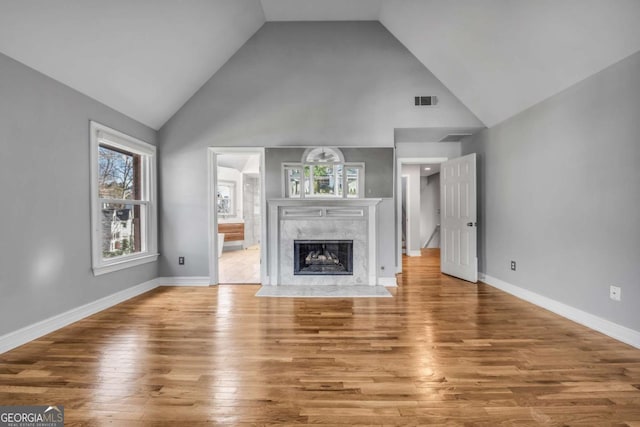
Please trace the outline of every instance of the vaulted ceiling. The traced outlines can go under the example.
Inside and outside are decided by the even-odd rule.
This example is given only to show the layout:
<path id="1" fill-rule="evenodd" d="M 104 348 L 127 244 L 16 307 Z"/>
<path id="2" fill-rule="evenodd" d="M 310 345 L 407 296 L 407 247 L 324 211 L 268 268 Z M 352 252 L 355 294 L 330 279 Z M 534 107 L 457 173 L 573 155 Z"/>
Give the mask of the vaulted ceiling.
<path id="1" fill-rule="evenodd" d="M 58 0 L 0 1 L 0 52 L 21 62 L 157 130 L 267 21 L 378 20 L 402 43 L 487 126 L 492 126 L 624 58 L 640 50 L 640 0 L 273 0 Z"/>

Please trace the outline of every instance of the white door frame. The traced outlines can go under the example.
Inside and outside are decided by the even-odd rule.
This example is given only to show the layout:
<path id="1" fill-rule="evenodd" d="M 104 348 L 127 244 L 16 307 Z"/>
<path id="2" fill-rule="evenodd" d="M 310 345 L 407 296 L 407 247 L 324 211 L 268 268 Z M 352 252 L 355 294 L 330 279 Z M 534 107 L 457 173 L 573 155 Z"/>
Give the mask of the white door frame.
<path id="1" fill-rule="evenodd" d="M 207 187 L 208 197 L 208 222 L 209 260 L 209 281 L 211 285 L 216 285 L 219 283 L 218 232 L 217 200 L 214 196 L 214 191 L 217 187 L 217 155 L 234 153 L 243 154 L 260 154 L 260 197 L 261 219 L 260 260 L 260 283 L 264 284 L 266 281 L 266 261 L 267 257 L 266 230 L 265 167 L 265 149 L 262 147 L 208 147 L 208 183 Z"/>
<path id="2" fill-rule="evenodd" d="M 404 157 L 400 158 L 396 158 L 396 273 L 402 273 L 402 175 L 402 165 L 419 164 L 432 164 L 441 163 L 448 160 L 448 157 Z M 407 198 L 407 208 L 409 205 L 409 198 Z M 409 230 L 407 226 L 407 234 L 409 234 Z"/>

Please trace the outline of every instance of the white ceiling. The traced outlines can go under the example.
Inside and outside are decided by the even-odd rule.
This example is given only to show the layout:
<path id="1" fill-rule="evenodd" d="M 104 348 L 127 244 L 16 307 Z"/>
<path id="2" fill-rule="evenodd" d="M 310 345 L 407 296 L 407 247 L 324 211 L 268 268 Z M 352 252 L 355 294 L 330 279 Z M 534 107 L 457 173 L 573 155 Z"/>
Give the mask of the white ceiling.
<path id="1" fill-rule="evenodd" d="M 640 0 L 487 0 L 465 1 L 433 0 L 384 0 L 379 21 L 393 34 L 487 126 L 492 126 L 557 93 L 573 84 L 640 50 Z"/>
<path id="2" fill-rule="evenodd" d="M 0 52 L 9 56 L 157 130 L 260 28 L 265 21 L 309 20 L 379 20 L 395 36 L 487 126 L 491 126 L 640 50 L 640 0 L 311 0 L 109 0 L 34 0 L 24 1 L 0 0 Z"/>
<path id="3" fill-rule="evenodd" d="M 234 169 L 244 173 L 259 173 L 259 166 L 260 154 L 234 153 L 223 153 L 216 156 L 218 166 L 220 166 Z"/>
<path id="4" fill-rule="evenodd" d="M 267 21 L 352 21 L 365 20 L 372 21 L 379 20 L 381 5 L 384 0 L 261 0 L 261 1 Z"/>
<path id="5" fill-rule="evenodd" d="M 420 175 L 423 176 L 428 176 L 426 177 L 440 173 L 440 166 L 439 162 L 434 164 L 420 164 Z"/>
<path id="6" fill-rule="evenodd" d="M 264 16 L 259 0 L 190 0 L 186 2 L 171 0 L 34 0 L 22 1 L 0 0 L 0 52 L 5 54 L 155 129 L 161 126 L 264 24 Z"/>

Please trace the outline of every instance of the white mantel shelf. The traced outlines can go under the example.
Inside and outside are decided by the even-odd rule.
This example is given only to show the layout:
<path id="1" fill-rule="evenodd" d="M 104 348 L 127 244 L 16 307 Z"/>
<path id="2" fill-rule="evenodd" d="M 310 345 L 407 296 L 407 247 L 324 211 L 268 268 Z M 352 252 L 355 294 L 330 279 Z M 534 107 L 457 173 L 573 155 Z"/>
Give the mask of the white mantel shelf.
<path id="1" fill-rule="evenodd" d="M 383 199 L 379 198 L 305 198 L 301 199 L 289 198 L 276 198 L 268 200 L 269 206 L 275 205 L 278 206 L 332 206 L 330 207 L 339 206 L 374 206 L 380 203 Z"/>
<path id="2" fill-rule="evenodd" d="M 269 285 L 335 284 L 340 285 L 377 285 L 377 205 L 381 202 L 381 198 L 333 199 L 320 198 L 300 199 L 281 198 L 268 200 L 269 212 L 268 234 L 269 238 Z M 361 250 L 354 254 L 354 265 L 357 257 L 359 267 L 354 268 L 354 276 L 292 276 L 293 268 L 291 264 L 292 234 L 296 234 L 295 238 L 333 238 L 323 233 L 322 222 L 330 221 L 333 232 L 338 233 L 341 238 L 354 238 L 354 252 L 358 246 Z"/>

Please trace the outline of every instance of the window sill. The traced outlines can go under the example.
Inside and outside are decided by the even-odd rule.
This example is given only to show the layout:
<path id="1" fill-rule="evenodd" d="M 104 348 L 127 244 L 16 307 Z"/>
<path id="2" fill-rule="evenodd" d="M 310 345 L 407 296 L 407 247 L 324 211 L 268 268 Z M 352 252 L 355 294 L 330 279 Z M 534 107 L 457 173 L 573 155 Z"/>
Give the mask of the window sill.
<path id="1" fill-rule="evenodd" d="M 132 257 L 107 263 L 100 266 L 94 266 L 93 269 L 94 276 L 97 276 L 113 272 L 132 267 L 148 263 L 157 261 L 159 254 L 155 253 L 156 254 L 145 254 Z"/>

